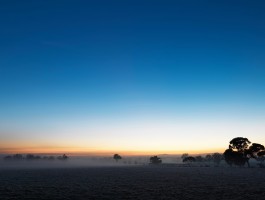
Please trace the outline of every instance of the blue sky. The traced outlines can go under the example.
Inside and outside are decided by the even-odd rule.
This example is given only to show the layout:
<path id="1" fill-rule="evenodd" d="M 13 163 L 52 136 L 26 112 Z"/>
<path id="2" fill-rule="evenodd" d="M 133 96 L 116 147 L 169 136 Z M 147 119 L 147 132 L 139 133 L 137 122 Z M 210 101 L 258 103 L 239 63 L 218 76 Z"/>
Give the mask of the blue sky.
<path id="1" fill-rule="evenodd" d="M 0 6 L 0 111 L 0 130 L 3 137 L 2 143 L 9 144 L 14 148 L 26 140 L 36 144 L 42 139 L 44 146 L 59 146 L 59 140 L 52 137 L 64 138 L 73 142 L 65 145 L 86 148 L 104 149 L 108 140 L 112 150 L 148 150 L 181 151 L 178 145 L 169 144 L 168 140 L 179 140 L 185 144 L 188 138 L 184 137 L 190 124 L 199 123 L 191 132 L 204 138 L 215 137 L 216 133 L 223 135 L 219 148 L 239 133 L 235 130 L 242 130 L 242 123 L 247 131 L 242 132 L 242 136 L 258 139 L 265 143 L 263 135 L 265 128 L 261 123 L 264 119 L 265 85 L 265 3 L 261 1 L 189 1 L 1 1 Z M 163 130 L 167 127 L 181 123 L 188 124 L 179 130 L 172 128 L 167 134 Z M 131 137 L 135 132 L 145 134 L 142 146 L 137 144 L 139 139 Z M 158 138 L 154 144 L 148 148 L 143 147 L 154 134 Z M 217 128 L 209 129 L 212 119 L 222 127 L 223 132 L 219 133 Z M 132 146 L 127 149 L 116 144 L 117 139 L 127 145 L 127 140 L 131 140 Z M 110 131 L 114 127 L 123 127 L 118 135 Z M 209 149 L 203 143 L 195 149 Z M 66 129 L 73 133 L 80 129 L 79 134 L 66 134 Z M 164 136 L 163 146 L 158 144 Z M 136 129 L 131 129 L 133 125 L 140 126 Z M 228 124 L 234 124 L 232 129 Z M 80 144 L 84 140 L 89 142 Z M 136 130 L 133 134 L 130 130 Z"/>

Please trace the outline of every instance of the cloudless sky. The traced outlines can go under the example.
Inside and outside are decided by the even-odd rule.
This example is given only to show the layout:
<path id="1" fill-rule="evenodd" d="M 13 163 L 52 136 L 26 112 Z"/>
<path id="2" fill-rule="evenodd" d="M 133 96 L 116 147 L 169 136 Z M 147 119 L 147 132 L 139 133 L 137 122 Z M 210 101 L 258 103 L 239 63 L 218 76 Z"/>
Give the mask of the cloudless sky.
<path id="1" fill-rule="evenodd" d="M 242 0 L 218 1 L 176 0 L 172 1 L 140 0 L 105 0 L 89 1 L 47 0 L 25 1 L 5 0 L 0 3 L 0 152 L 26 151 L 43 152 L 63 151 L 68 152 L 162 152 L 173 153 L 187 151 L 193 152 L 222 151 L 233 137 L 240 136 L 248 137 L 251 141 L 265 144 L 265 22 L 265 2 L 261 0 L 252 1 Z"/>

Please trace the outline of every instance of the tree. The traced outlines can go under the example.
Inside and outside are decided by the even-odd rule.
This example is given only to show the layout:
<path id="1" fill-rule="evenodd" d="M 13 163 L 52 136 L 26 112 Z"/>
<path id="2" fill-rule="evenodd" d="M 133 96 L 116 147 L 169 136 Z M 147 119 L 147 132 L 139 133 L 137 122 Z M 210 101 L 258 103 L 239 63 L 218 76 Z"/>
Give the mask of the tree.
<path id="1" fill-rule="evenodd" d="M 192 163 L 190 162 L 195 162 L 196 160 L 194 157 L 190 156 L 186 157 L 183 159 L 183 162 L 187 162 Z"/>
<path id="2" fill-rule="evenodd" d="M 5 156 L 4 159 L 5 160 L 12 160 L 12 156 L 8 155 L 9 156 Z"/>
<path id="3" fill-rule="evenodd" d="M 42 158 L 40 156 L 36 156 L 32 154 L 27 154 L 26 157 L 27 160 L 38 160 Z"/>
<path id="4" fill-rule="evenodd" d="M 219 165 L 223 157 L 220 153 L 214 153 L 212 156 L 212 158 L 215 164 Z"/>
<path id="5" fill-rule="evenodd" d="M 223 152 L 224 158 L 225 160 L 228 165 L 232 166 L 233 165 L 234 155 L 233 151 L 230 149 L 226 149 L 224 153 Z"/>
<path id="6" fill-rule="evenodd" d="M 262 157 L 265 156 L 265 151 L 261 151 L 257 153 L 258 157 Z"/>
<path id="7" fill-rule="evenodd" d="M 247 163 L 249 167 L 249 161 L 248 163 L 249 158 L 247 156 L 246 152 L 248 149 L 248 147 L 251 142 L 246 138 L 240 137 L 235 137 L 237 138 L 233 138 L 229 143 L 229 149 L 227 149 L 224 153 L 224 157 L 226 162 L 231 166 L 234 164 L 240 166 L 244 166 L 246 162 Z"/>
<path id="8" fill-rule="evenodd" d="M 48 160 L 55 160 L 55 157 L 54 156 L 50 156 L 49 155 Z"/>
<path id="9" fill-rule="evenodd" d="M 201 156 L 195 156 L 196 163 L 197 162 L 202 162 L 203 161 L 203 157 Z"/>
<path id="10" fill-rule="evenodd" d="M 265 151 L 264 150 L 257 153 L 258 158 L 257 156 L 256 160 L 259 161 L 258 165 L 262 168 L 264 168 L 265 167 L 263 163 L 264 163 L 265 159 Z"/>
<path id="11" fill-rule="evenodd" d="M 211 154 L 207 154 L 205 157 L 205 160 L 208 161 L 208 162 L 213 160 L 213 158 Z"/>
<path id="12" fill-rule="evenodd" d="M 264 150 L 264 146 L 260 144 L 256 143 L 253 143 L 245 152 L 245 154 L 253 158 L 257 158 L 258 157 L 258 153 Z"/>
<path id="13" fill-rule="evenodd" d="M 247 151 L 250 143 L 251 143 L 247 138 L 241 137 L 236 137 L 231 140 L 229 144 L 229 149 L 232 151 L 227 151 L 225 157 L 226 163 L 227 161 L 231 164 L 229 165 L 236 164 L 234 165 L 244 166 L 246 162 L 250 167 L 249 162 L 249 157 L 247 157 Z M 232 159 L 230 161 L 226 160 L 228 159 Z"/>
<path id="14" fill-rule="evenodd" d="M 20 154 L 15 154 L 14 156 L 13 154 L 13 159 L 20 160 L 24 159 L 22 158 L 24 157 Z"/>
<path id="15" fill-rule="evenodd" d="M 150 164 L 161 164 L 162 162 L 161 158 L 160 158 L 157 156 L 152 156 L 154 157 L 150 157 Z"/>
<path id="16" fill-rule="evenodd" d="M 224 153 L 224 158 L 228 165 L 232 166 L 234 164 L 240 166 L 244 166 L 246 162 L 247 164 L 248 162 L 248 167 L 249 165 L 247 156 L 246 158 L 243 153 L 236 151 L 231 150 L 233 149 L 227 149 Z"/>
<path id="17" fill-rule="evenodd" d="M 190 155 L 187 153 L 183 153 L 185 154 L 182 154 L 181 158 L 182 160 Z"/>
<path id="18" fill-rule="evenodd" d="M 58 156 L 57 159 L 60 160 L 67 160 L 69 157 L 65 154 L 62 155 L 64 156 Z"/>
<path id="19" fill-rule="evenodd" d="M 240 137 L 239 137 L 232 139 L 230 142 L 229 149 L 235 150 L 239 152 L 244 152 L 248 147 L 251 142 L 246 138 Z"/>
<path id="20" fill-rule="evenodd" d="M 118 154 L 114 154 L 113 159 L 117 160 L 115 161 L 118 162 L 118 160 L 122 159 L 122 157 Z"/>
<path id="21" fill-rule="evenodd" d="M 229 144 L 229 149 L 227 149 L 224 153 L 224 157 L 226 162 L 227 162 L 231 167 L 234 163 L 235 165 L 244 166 L 246 162 L 250 168 L 249 162 L 249 158 L 255 158 L 256 160 L 264 149 L 264 146 L 260 144 L 256 143 L 252 143 L 252 144 L 253 145 L 249 146 L 251 143 L 247 138 L 239 137 L 236 138 L 232 139 Z"/>

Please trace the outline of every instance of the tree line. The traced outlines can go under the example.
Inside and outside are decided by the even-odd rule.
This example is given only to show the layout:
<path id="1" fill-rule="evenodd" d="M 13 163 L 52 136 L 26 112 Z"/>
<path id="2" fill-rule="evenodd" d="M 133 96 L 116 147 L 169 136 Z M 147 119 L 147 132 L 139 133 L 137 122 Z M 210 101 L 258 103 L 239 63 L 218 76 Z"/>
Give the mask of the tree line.
<path id="1" fill-rule="evenodd" d="M 265 167 L 263 163 L 265 160 L 265 150 L 264 146 L 258 143 L 251 143 L 247 138 L 241 137 L 237 137 L 232 139 L 229 143 L 228 147 L 223 154 L 219 153 L 208 154 L 204 156 L 204 157 L 200 155 L 196 156 L 191 156 L 187 153 L 185 153 L 181 156 L 183 163 L 202 162 L 213 162 L 218 166 L 223 159 L 229 166 L 244 166 L 247 164 L 248 167 L 250 167 L 249 159 L 253 159 L 259 162 L 258 165 L 261 167 Z M 4 160 L 56 160 L 54 159 L 62 160 L 66 160 L 69 158 L 65 153 L 61 156 L 44 156 L 42 157 L 38 155 L 28 154 L 24 156 L 21 154 L 16 154 L 12 155 L 4 156 Z M 162 163 L 162 159 L 157 156 L 153 156 L 149 158 L 150 164 L 158 165 Z M 113 159 L 117 162 L 123 158 L 118 154 L 114 154 Z"/>
<path id="2" fill-rule="evenodd" d="M 185 163 L 194 162 L 212 162 L 216 164 L 217 165 L 221 164 L 220 163 L 224 158 L 222 154 L 218 153 L 208 154 L 204 156 L 206 157 L 200 156 L 202 155 L 194 156 L 194 157 L 189 155 L 188 153 L 184 153 L 181 157 L 183 162 Z"/>
<path id="3" fill-rule="evenodd" d="M 265 160 L 265 150 L 264 146 L 258 143 L 251 143 L 248 139 L 248 138 L 241 137 L 237 137 L 232 139 L 229 143 L 228 147 L 223 154 L 219 153 L 208 154 L 204 157 L 199 155 L 197 156 L 191 156 L 187 153 L 185 153 L 181 156 L 182 160 L 185 163 L 200 162 L 212 162 L 218 165 L 220 164 L 223 159 L 229 166 L 244 166 L 247 164 L 248 167 L 250 167 L 249 159 L 253 159 L 257 161 L 258 161 L 258 165 L 261 167 L 265 167 L 263 163 Z M 162 159 L 157 156 L 153 156 L 148 160 L 150 160 L 150 164 L 154 164 L 157 165 L 162 163 Z M 115 153 L 114 158 L 116 161 L 122 158 L 122 157 Z"/>
<path id="4" fill-rule="evenodd" d="M 52 156 L 42 156 L 42 157 L 38 155 L 30 154 L 26 154 L 25 156 L 21 154 L 16 154 L 12 155 L 8 155 L 4 157 L 4 160 L 57 160 L 55 159 L 60 160 L 67 160 L 69 157 L 65 154 L 64 154 L 61 156 L 56 156 L 58 157 Z"/>

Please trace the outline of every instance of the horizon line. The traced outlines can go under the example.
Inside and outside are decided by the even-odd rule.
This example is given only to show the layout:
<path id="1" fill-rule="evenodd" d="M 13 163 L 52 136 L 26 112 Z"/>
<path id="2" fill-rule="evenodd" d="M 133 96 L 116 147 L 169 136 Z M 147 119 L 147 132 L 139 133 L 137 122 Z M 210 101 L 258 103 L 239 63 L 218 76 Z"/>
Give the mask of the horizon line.
<path id="1" fill-rule="evenodd" d="M 10 150 L 12 149 L 1 151 L 0 149 L 0 153 L 1 155 L 12 154 L 28 154 L 49 155 L 53 155 L 66 154 L 72 156 L 108 156 L 113 155 L 117 153 L 123 156 L 141 156 L 162 155 L 167 155 L 172 156 L 177 155 L 181 155 L 185 153 L 197 155 L 195 154 L 205 154 L 218 153 L 222 153 L 225 151 L 225 147 L 224 149 L 200 150 L 189 150 L 191 151 L 185 150 L 161 151 L 157 150 L 151 151 L 136 151 L 130 150 L 132 151 L 120 150 L 105 150 L 85 151 L 73 151 L 69 150 L 51 151 L 47 150 L 45 151 L 41 151 L 25 150 L 21 150 L 21 148 L 16 149 Z"/>

